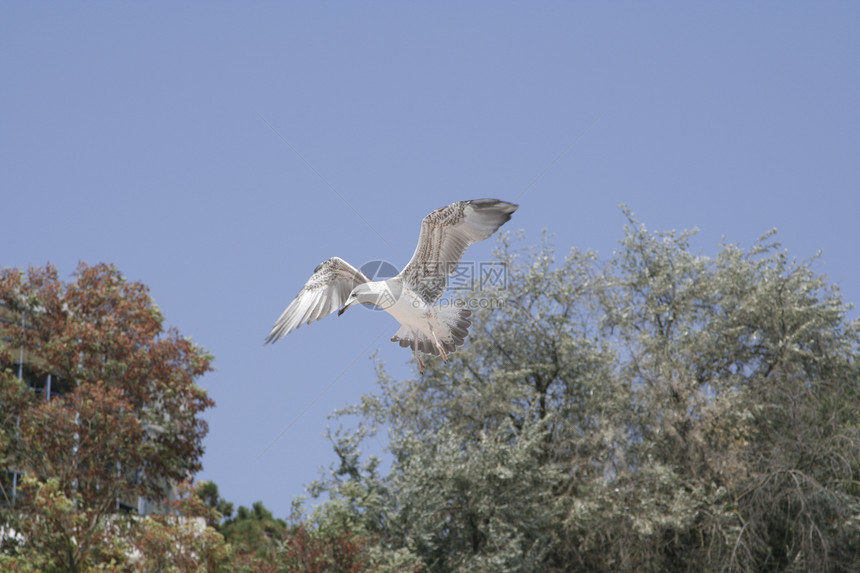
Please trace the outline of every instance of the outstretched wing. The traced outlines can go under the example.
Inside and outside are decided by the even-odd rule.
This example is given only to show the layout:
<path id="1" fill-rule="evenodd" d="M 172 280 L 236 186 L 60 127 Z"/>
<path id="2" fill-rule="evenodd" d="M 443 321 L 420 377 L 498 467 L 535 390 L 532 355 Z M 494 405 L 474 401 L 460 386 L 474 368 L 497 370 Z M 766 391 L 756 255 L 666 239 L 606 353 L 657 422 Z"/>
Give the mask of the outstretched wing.
<path id="1" fill-rule="evenodd" d="M 265 340 L 266 344 L 275 342 L 303 324 L 309 324 L 333 312 L 342 306 L 355 286 L 371 281 L 366 275 L 342 259 L 334 256 L 317 266 L 313 274 L 276 322 Z"/>
<path id="2" fill-rule="evenodd" d="M 454 273 L 461 258 L 469 245 L 488 238 L 502 225 L 509 220 L 518 205 L 494 199 L 479 199 L 458 202 L 436 210 L 423 219 L 417 247 L 410 261 L 400 274 L 409 288 L 417 292 L 427 304 L 431 304 L 439 299 L 447 287 L 447 276 Z"/>

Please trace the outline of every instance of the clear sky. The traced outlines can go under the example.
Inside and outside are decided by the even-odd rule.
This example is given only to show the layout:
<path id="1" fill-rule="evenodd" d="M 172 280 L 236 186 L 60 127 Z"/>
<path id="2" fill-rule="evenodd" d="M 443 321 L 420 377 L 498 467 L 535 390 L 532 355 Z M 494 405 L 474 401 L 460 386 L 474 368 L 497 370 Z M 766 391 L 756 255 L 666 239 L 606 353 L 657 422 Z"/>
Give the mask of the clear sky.
<path id="1" fill-rule="evenodd" d="M 330 412 L 374 390 L 373 351 L 396 378 L 411 376 L 410 353 L 387 341 L 397 328 L 389 315 L 360 308 L 300 329 L 273 346 L 261 346 L 273 322 L 321 261 L 336 254 L 357 265 L 379 258 L 402 268 L 414 250 L 421 218 L 434 209 L 460 199 L 492 197 L 519 202 L 520 208 L 505 230 L 523 230 L 532 243 L 548 228 L 561 252 L 575 244 L 608 258 L 622 235 L 624 202 L 653 230 L 700 228 L 694 247 L 712 255 L 723 237 L 746 247 L 772 227 L 790 253 L 804 259 L 824 250 L 816 268 L 841 286 L 848 301 L 860 301 L 860 4 L 849 2 L 516 3 L 496 2 L 239 2 L 71 3 L 3 2 L 0 6 L 0 266 L 55 265 L 67 279 L 79 261 L 115 263 L 130 279 L 146 282 L 168 322 L 215 354 L 217 371 L 200 380 L 218 404 L 206 416 L 210 426 L 201 478 L 218 482 L 224 498 L 246 506 L 259 499 L 282 518 L 296 495 L 336 458 L 323 435 Z M 467 251 L 467 260 L 487 260 L 490 240 Z"/>

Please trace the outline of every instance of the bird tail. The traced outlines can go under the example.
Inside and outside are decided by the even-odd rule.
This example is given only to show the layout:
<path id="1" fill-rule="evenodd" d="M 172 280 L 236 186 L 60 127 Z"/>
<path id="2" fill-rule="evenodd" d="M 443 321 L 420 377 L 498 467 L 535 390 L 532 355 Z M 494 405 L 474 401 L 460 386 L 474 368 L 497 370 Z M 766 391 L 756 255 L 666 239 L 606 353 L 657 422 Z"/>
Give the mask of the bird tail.
<path id="1" fill-rule="evenodd" d="M 464 344 L 471 322 L 471 310 L 453 306 L 438 307 L 437 315 L 430 325 L 431 332 L 426 332 L 421 329 L 404 325 L 399 329 L 391 339 L 392 342 L 398 342 L 401 347 L 408 348 L 422 353 L 446 357 Z"/>

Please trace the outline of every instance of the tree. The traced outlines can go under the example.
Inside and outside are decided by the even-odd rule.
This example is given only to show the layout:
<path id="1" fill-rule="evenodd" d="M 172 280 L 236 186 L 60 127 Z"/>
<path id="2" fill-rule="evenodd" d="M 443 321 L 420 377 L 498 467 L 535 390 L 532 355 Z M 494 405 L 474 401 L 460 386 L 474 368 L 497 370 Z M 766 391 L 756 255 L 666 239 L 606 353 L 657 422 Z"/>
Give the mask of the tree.
<path id="1" fill-rule="evenodd" d="M 257 501 L 249 508 L 240 505 L 235 516 L 226 520 L 220 527 L 220 531 L 238 554 L 249 554 L 263 561 L 273 561 L 279 549 L 279 545 L 286 533 L 287 525 L 284 520 L 274 518 L 273 514 L 265 508 L 263 502 Z"/>
<path id="2" fill-rule="evenodd" d="M 207 508 L 211 524 L 222 534 L 230 549 L 230 571 L 235 572 L 262 573 L 324 573 L 335 571 L 346 573 L 375 572 L 414 572 L 418 570 L 416 561 L 403 553 L 382 554 L 374 537 L 363 532 L 353 521 L 350 514 L 332 505 L 326 506 L 323 512 L 314 512 L 309 516 L 304 516 L 301 499 L 295 500 L 293 512 L 288 521 L 274 517 L 259 500 L 250 509 L 243 506 L 232 516 L 233 504 L 220 497 L 217 485 L 212 482 L 202 482 L 196 490 L 200 503 Z"/>
<path id="3" fill-rule="evenodd" d="M 71 283 L 61 282 L 55 267 L 32 268 L 26 273 L 9 268 L 0 272 L 0 300 L 6 321 L 3 334 L 9 341 L 1 347 L 0 364 L 15 364 L 23 354 L 27 378 L 43 382 L 51 375 L 55 387 L 62 386 L 65 394 L 48 399 L 31 391 L 8 370 L 2 378 L 0 402 L 4 421 L 0 457 L 6 468 L 23 470 L 29 477 L 20 499 L 12 499 L 8 490 L 4 492 L 11 506 L 4 516 L 8 529 L 26 533 L 24 542 L 10 552 L 31 557 L 38 553 L 63 571 L 77 571 L 120 556 L 104 554 L 105 538 L 111 533 L 107 517 L 116 513 L 121 500 L 136 502 L 138 494 L 155 501 L 163 499 L 171 488 L 199 470 L 207 426 L 199 415 L 213 403 L 195 381 L 211 369 L 212 356 L 173 329 L 164 329 L 162 316 L 143 283 L 127 281 L 113 265 L 79 266 Z M 48 529 L 37 530 L 27 527 L 36 523 Z"/>
<path id="4" fill-rule="evenodd" d="M 768 233 L 747 252 L 736 245 L 722 245 L 715 258 L 690 253 L 690 233 L 651 233 L 625 209 L 628 222 L 620 249 L 607 262 L 574 248 L 559 262 L 550 243 L 517 253 L 505 239 L 496 254 L 507 269 L 507 287 L 473 291 L 480 301 L 468 345 L 446 363 L 430 359 L 426 372 L 414 379 L 393 381 L 379 365 L 379 393 L 339 413 L 359 416 L 358 426 L 332 436 L 340 465 L 316 487 L 366 529 L 375 531 L 385 551 L 406 551 L 419 557 L 427 571 L 854 571 L 860 569 L 860 376 L 858 369 L 858 321 L 852 321 L 837 289 L 811 270 L 814 262 L 791 260 Z M 361 462 L 360 443 L 378 427 L 387 428 L 393 467 L 385 478 L 368 471 L 374 461 Z"/>
<path id="5" fill-rule="evenodd" d="M 197 495 L 203 504 L 210 509 L 208 514 L 210 517 L 209 525 L 215 527 L 220 527 L 222 520 L 232 518 L 234 504 L 221 497 L 217 483 L 210 481 L 204 481 L 198 483 Z"/>
<path id="6" fill-rule="evenodd" d="M 135 523 L 136 527 L 129 528 L 123 537 L 132 550 L 125 552 L 132 554 L 128 568 L 143 573 L 154 571 L 173 571 L 186 573 L 211 572 L 234 572 L 232 549 L 217 530 L 207 524 L 218 519 L 218 512 L 207 506 L 201 491 L 207 482 L 193 484 L 186 482 L 179 486 L 179 497 L 168 503 L 172 511 L 166 514 L 150 516 Z"/>

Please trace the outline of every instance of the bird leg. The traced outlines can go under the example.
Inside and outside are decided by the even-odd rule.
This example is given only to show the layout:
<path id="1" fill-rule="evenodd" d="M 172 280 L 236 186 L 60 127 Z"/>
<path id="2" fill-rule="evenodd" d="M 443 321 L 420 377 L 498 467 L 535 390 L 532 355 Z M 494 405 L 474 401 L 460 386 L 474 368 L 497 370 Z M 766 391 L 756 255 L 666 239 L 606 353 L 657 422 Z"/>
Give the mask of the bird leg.
<path id="1" fill-rule="evenodd" d="M 443 346 L 442 345 L 439 341 L 434 331 L 430 330 L 433 335 L 434 341 L 436 345 L 436 347 L 439 351 L 443 360 L 447 362 L 448 358 Z"/>
<path id="2" fill-rule="evenodd" d="M 419 371 L 419 373 L 423 373 L 425 368 L 425 366 L 417 350 L 417 344 L 413 343 L 413 347 L 414 357 L 417 362 Z"/>

